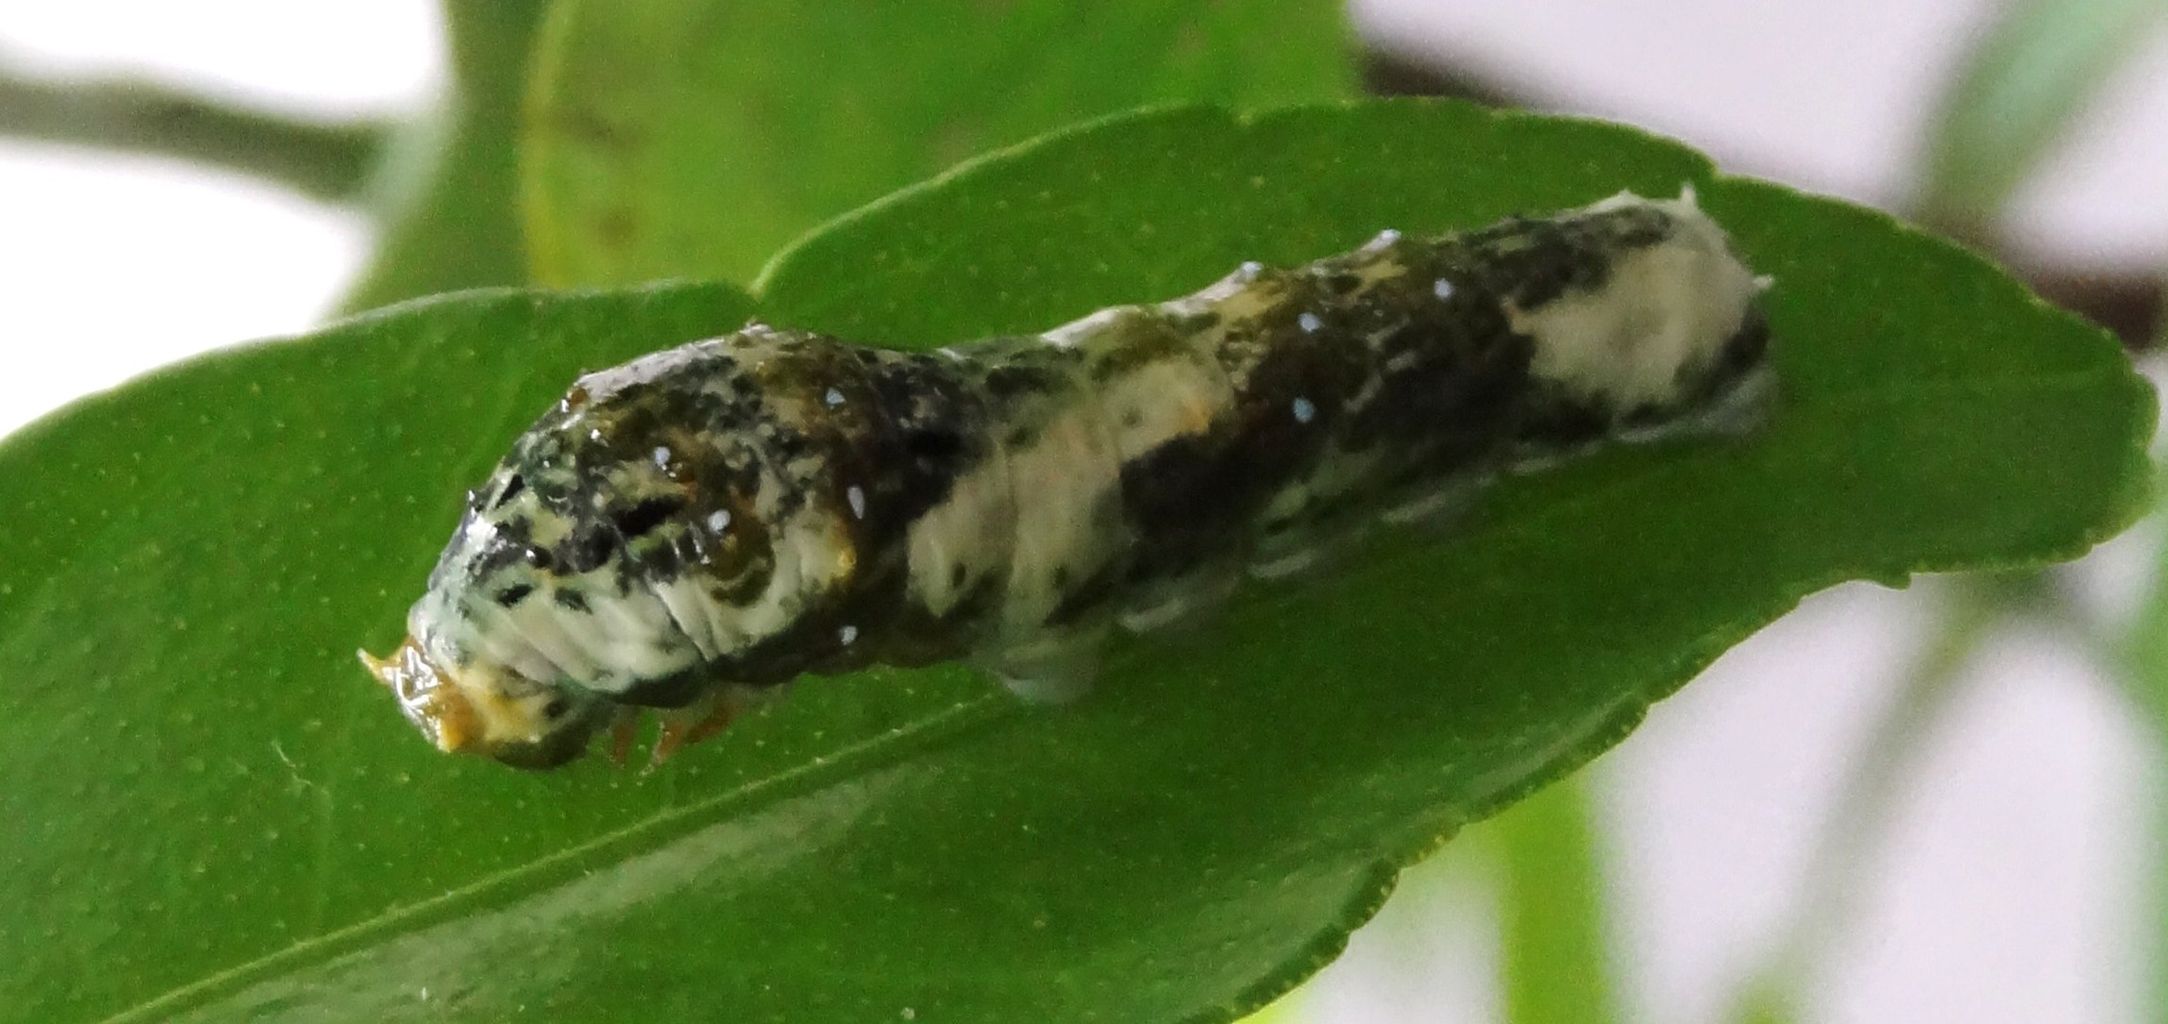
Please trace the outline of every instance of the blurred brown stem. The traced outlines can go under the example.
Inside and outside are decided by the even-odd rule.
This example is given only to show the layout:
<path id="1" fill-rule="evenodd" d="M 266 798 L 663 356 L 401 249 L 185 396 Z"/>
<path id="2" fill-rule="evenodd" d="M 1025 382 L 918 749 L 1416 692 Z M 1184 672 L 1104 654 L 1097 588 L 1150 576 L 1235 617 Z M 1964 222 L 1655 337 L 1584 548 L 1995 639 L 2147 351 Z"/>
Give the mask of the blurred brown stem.
<path id="1" fill-rule="evenodd" d="M 1446 66 L 1434 61 L 1371 46 L 1359 55 L 1360 75 L 1363 87 L 1372 94 L 1382 96 L 1422 96 L 1458 98 L 1490 106 L 1509 107 L 1522 105 L 1509 90 L 1477 74 Z"/>
<path id="2" fill-rule="evenodd" d="M 361 192 L 393 126 L 388 121 L 369 118 L 330 123 L 245 108 L 142 81 L 123 79 L 48 80 L 0 66 L 0 136 L 172 157 L 212 165 L 276 181 L 309 196 L 328 201 L 350 201 Z"/>
<path id="3" fill-rule="evenodd" d="M 2160 347 L 2168 330 L 2168 320 L 2163 319 L 2164 285 L 2158 276 L 2115 270 L 2086 272 L 2060 267 L 2015 268 L 2041 296 L 2116 334 L 2130 350 L 2147 351 Z"/>

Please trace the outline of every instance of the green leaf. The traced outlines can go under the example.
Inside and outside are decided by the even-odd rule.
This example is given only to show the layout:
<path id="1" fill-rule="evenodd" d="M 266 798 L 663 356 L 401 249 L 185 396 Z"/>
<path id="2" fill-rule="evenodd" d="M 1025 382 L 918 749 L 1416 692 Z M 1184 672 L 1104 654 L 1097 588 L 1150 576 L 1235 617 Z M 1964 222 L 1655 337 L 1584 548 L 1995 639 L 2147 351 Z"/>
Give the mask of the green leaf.
<path id="1" fill-rule="evenodd" d="M 1949 85 L 1931 125 L 1920 207 L 1933 222 L 1976 228 L 1996 215 L 2009 197 L 2076 122 L 2076 117 L 2151 36 L 2168 22 L 2168 4 L 2160 0 L 2016 0 L 1976 44 Z"/>
<path id="2" fill-rule="evenodd" d="M 200 362 L 52 420 L 0 450 L 0 671 L 13 699 L 0 731 L 10 782 L 0 793 L 0 947 L 19 968 L 0 981 L 0 1021 L 781 1021 L 1219 1021 L 1259 1006 L 1328 959 L 1418 853 L 1617 741 L 1652 702 L 1805 593 L 1839 580 L 2068 558 L 2126 523 L 2139 506 L 2152 398 L 2111 338 L 2039 303 L 1984 261 L 1864 211 L 1710 173 L 1693 153 L 1622 128 L 1441 104 L 1381 103 L 1247 118 L 1183 110 L 1106 123 L 1004 154 L 835 224 L 774 264 L 763 316 L 896 344 L 935 344 L 1198 287 L 1244 258 L 1300 260 L 1355 243 L 1384 226 L 1430 232 L 1692 180 L 1756 266 L 1778 276 L 1770 305 L 1787 397 L 1756 438 L 1610 452 L 1500 486 L 1457 530 L 1388 532 L 1340 571 L 1303 586 L 1255 587 L 1193 637 L 1113 650 L 1099 691 L 1073 708 L 1031 708 L 957 667 L 814 680 L 654 775 L 617 774 L 600 762 L 539 776 L 431 754 L 352 665 L 352 646 L 389 643 L 469 479 L 575 366 L 717 329 L 734 310 L 709 290 L 624 297 L 454 299 L 340 327 L 309 341 Z"/>
<path id="3" fill-rule="evenodd" d="M 2158 556 L 2150 591 L 2141 602 L 2125 643 L 2124 686 L 2152 742 L 2147 776 L 2157 793 L 2168 781 L 2168 550 Z M 2149 969 L 2145 987 L 2148 1024 L 2168 1024 L 2168 801 L 2154 801 L 2148 821 L 2143 824 L 2150 841 L 2144 848 L 2152 851 L 2151 876 L 2139 898 L 2145 902 L 2141 919 L 2152 923 L 2144 951 Z"/>
<path id="4" fill-rule="evenodd" d="M 1096 0 L 1088 5 L 1067 0 L 926 0 L 881 4 L 783 0 L 656 0 L 644 4 L 558 0 L 538 51 L 526 169 L 528 229 L 538 281 L 603 285 L 677 276 L 749 280 L 778 247 L 820 222 L 971 156 L 1085 118 L 1159 102 L 1202 101 L 1258 106 L 1342 97 L 1354 84 L 1342 4 L 1323 0 Z"/>
<path id="5" fill-rule="evenodd" d="M 1606 927 L 1606 886 L 1598 853 L 1591 792 L 1578 779 L 1568 779 L 1536 793 L 1483 826 L 1495 838 L 1501 866 L 1501 931 L 1506 1019 L 1514 1024 L 1599 1024 L 1622 1019 L 1612 979 L 1612 960 Z"/>
<path id="6" fill-rule="evenodd" d="M 406 130 L 389 155 L 375 188 L 379 195 L 380 236 L 371 259 L 340 304 L 344 311 L 367 309 L 406 299 L 464 288 L 519 284 L 526 280 L 525 253 L 518 216 L 519 118 L 533 37 L 545 11 L 545 0 L 491 0 L 444 5 L 452 84 L 441 110 Z"/>

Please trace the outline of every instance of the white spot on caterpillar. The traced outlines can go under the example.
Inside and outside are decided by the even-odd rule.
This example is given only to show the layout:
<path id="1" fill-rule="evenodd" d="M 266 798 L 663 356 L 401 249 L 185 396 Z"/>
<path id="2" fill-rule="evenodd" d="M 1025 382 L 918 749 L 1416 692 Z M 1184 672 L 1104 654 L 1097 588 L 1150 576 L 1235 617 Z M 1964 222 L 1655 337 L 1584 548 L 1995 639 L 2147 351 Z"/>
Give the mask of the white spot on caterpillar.
<path id="1" fill-rule="evenodd" d="M 832 387 L 826 390 L 823 397 L 824 404 L 829 408 L 836 408 L 845 403 L 845 397 L 839 389 Z"/>
<path id="2" fill-rule="evenodd" d="M 1312 401 L 1305 397 L 1296 397 L 1291 404 L 1291 412 L 1294 418 L 1298 423 L 1307 424 L 1313 421 L 1317 412 L 1316 407 Z"/>
<path id="3" fill-rule="evenodd" d="M 1444 278 L 1439 278 L 1434 281 L 1432 290 L 1435 297 L 1442 301 L 1448 299 L 1453 295 L 1455 290 L 1452 282 Z"/>
<path id="4" fill-rule="evenodd" d="M 847 646 L 853 644 L 859 636 L 859 629 L 854 625 L 845 624 L 838 631 L 838 638 L 841 644 Z"/>
<path id="5" fill-rule="evenodd" d="M 711 532 L 721 534 L 729 528 L 732 518 L 730 512 L 726 510 L 717 510 L 708 516 L 706 522 Z"/>
<path id="6" fill-rule="evenodd" d="M 848 503 L 854 518 L 863 519 L 866 511 L 866 498 L 862 487 L 854 484 L 848 487 L 846 493 Z"/>
<path id="7" fill-rule="evenodd" d="M 1298 317 L 1298 324 L 1301 330 L 1307 333 L 1315 333 L 1322 329 L 1323 322 L 1315 313 L 1305 312 Z"/>
<path id="8" fill-rule="evenodd" d="M 671 449 L 665 446 L 657 446 L 651 453 L 651 459 L 658 468 L 667 468 L 672 457 Z"/>

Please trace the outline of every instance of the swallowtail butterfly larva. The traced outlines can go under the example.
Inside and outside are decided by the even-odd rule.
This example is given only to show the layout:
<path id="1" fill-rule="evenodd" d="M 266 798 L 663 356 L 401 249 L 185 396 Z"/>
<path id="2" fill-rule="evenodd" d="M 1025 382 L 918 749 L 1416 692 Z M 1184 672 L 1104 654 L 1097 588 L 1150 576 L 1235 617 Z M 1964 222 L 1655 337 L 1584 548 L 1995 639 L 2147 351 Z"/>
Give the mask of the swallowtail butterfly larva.
<path id="1" fill-rule="evenodd" d="M 1656 202 L 1626 193 L 1548 218 L 1515 218 L 1472 233 L 1417 239 L 1387 231 L 1358 250 L 1287 270 L 1248 264 L 1192 296 L 1107 309 L 1039 335 L 996 337 L 925 354 L 871 348 L 763 323 L 581 377 L 522 437 L 479 489 L 408 618 L 409 639 L 387 658 L 362 657 L 431 742 L 525 766 L 558 765 L 613 730 L 621 757 L 640 708 L 662 712 L 656 758 L 722 727 L 748 700 L 801 674 L 969 658 L 1031 697 L 1073 693 L 1108 631 L 1163 628 L 1218 600 L 1240 577 L 1289 575 L 1358 522 L 1441 514 L 1500 472 L 1531 469 L 1595 445 L 1750 425 L 1768 388 L 1758 280 L 1690 195 Z"/>

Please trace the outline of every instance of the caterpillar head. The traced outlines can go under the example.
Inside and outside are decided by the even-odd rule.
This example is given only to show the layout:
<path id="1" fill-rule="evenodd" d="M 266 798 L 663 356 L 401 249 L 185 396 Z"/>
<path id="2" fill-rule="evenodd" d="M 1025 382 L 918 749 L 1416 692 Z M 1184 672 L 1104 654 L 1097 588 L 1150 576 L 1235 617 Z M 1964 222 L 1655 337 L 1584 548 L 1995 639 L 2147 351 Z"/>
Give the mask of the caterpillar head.
<path id="1" fill-rule="evenodd" d="M 473 491 L 464 517 L 408 617 L 409 641 L 390 657 L 364 661 L 399 698 L 412 722 L 441 749 L 474 751 L 525 767 L 574 758 L 623 707 L 680 708 L 725 682 L 773 681 L 796 673 L 796 665 L 778 663 L 775 639 L 797 629 L 849 581 L 855 566 L 847 503 L 821 499 L 820 461 L 809 458 L 812 417 L 747 368 L 778 363 L 777 343 L 749 331 L 733 338 L 682 346 L 584 377 L 520 438 L 487 482 Z"/>

